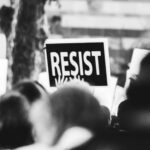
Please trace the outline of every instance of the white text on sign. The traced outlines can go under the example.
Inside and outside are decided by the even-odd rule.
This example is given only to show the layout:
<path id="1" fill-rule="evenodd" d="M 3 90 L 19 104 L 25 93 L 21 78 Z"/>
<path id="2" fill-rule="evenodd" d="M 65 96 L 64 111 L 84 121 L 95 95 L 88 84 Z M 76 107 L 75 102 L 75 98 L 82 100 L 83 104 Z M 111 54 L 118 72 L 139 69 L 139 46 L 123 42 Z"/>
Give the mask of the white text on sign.
<path id="1" fill-rule="evenodd" d="M 93 70 L 96 70 L 96 75 L 100 75 L 99 58 L 100 60 L 101 52 L 99 51 L 87 51 L 83 52 L 79 51 L 77 52 L 73 51 L 69 53 L 67 52 L 60 52 L 60 56 L 57 52 L 51 52 L 50 55 L 51 60 L 52 76 L 62 76 L 60 75 L 67 76 L 71 76 L 69 75 L 75 76 L 79 74 L 82 75 L 90 76 L 93 72 Z M 87 58 L 91 58 L 92 57 L 95 61 L 95 65 L 93 66 L 91 61 Z M 68 70 L 67 68 L 70 64 L 72 65 L 74 69 L 72 70 Z M 83 65 L 86 65 L 87 67 L 87 69 L 83 69 Z M 75 60 L 78 59 L 79 63 Z"/>

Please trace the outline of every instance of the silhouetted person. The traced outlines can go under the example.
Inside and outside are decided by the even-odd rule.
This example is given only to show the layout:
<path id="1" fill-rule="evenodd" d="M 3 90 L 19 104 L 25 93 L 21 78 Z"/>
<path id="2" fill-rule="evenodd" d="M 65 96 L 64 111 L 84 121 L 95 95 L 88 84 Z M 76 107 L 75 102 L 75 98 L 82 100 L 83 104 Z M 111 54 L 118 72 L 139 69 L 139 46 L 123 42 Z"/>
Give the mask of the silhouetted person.
<path id="1" fill-rule="evenodd" d="M 33 143 L 32 134 L 32 130 L 28 115 L 29 109 L 29 105 L 26 98 L 22 95 L 17 92 L 12 91 L 7 93 L 0 98 L 0 148 L 14 148 L 31 144 Z"/>
<path id="2" fill-rule="evenodd" d="M 149 141 L 150 135 L 150 53 L 143 58 L 143 59 L 140 66 L 140 70 L 139 74 L 136 79 L 132 79 L 128 89 L 127 92 L 127 100 L 123 102 L 119 105 L 118 113 L 118 117 L 120 128 L 120 130 L 125 132 L 127 133 L 125 137 L 124 135 L 124 140 L 129 146 L 132 142 L 133 146 L 132 149 L 145 149 L 145 148 L 149 149 L 150 147 Z"/>
<path id="3" fill-rule="evenodd" d="M 131 119 L 134 123 L 134 119 L 130 116 L 132 115 L 131 112 L 135 113 L 134 114 L 134 116 L 137 112 L 141 111 L 145 112 L 146 111 L 147 113 L 149 109 L 150 111 L 150 53 L 143 58 L 143 59 L 140 66 L 140 71 L 139 75 L 138 75 L 136 80 L 134 80 L 132 79 L 129 87 L 127 91 L 127 100 L 121 103 L 119 107 L 118 114 L 118 115 L 120 122 L 121 128 L 125 126 L 129 126 L 129 120 L 127 124 L 124 122 L 128 121 L 125 119 Z M 133 123 L 132 124 L 133 126 Z"/>

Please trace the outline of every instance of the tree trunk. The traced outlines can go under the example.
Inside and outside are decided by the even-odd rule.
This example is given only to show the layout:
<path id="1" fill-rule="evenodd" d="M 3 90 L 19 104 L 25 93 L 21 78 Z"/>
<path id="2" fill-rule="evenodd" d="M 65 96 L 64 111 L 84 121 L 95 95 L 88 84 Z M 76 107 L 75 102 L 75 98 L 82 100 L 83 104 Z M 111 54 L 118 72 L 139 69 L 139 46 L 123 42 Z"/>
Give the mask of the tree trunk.
<path id="1" fill-rule="evenodd" d="M 16 31 L 14 42 L 14 47 L 12 53 L 13 60 L 12 69 L 13 76 L 12 80 L 12 84 L 15 84 L 21 80 L 27 78 L 31 78 L 32 76 L 32 74 L 35 68 L 34 64 L 35 56 L 35 51 L 39 49 L 39 42 L 41 42 L 41 35 L 38 33 L 41 31 L 40 26 L 39 20 L 40 20 L 44 13 L 44 5 L 46 1 L 47 0 L 20 0 L 19 9 L 17 20 Z M 43 38 L 42 41 L 43 43 Z"/>

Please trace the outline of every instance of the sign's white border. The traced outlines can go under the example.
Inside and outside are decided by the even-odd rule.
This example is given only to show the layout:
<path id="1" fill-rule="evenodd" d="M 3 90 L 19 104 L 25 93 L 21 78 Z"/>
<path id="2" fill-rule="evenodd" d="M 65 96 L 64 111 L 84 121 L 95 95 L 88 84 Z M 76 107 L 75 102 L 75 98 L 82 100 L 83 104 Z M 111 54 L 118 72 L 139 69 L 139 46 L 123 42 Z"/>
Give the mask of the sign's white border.
<path id="1" fill-rule="evenodd" d="M 0 67 L 2 71 L 0 75 L 0 85 L 1 83 L 0 90 L 0 96 L 4 94 L 6 92 L 7 82 L 7 74 L 8 64 L 8 60 L 4 58 L 0 58 Z"/>
<path id="2" fill-rule="evenodd" d="M 46 44 L 58 44 L 67 43 L 65 44 L 70 43 L 102 43 L 103 41 L 104 45 L 104 54 L 105 58 L 106 70 L 107 82 L 107 86 L 111 85 L 110 84 L 110 67 L 109 54 L 108 43 L 108 39 L 106 38 L 73 38 L 67 39 L 67 38 L 65 39 L 47 39 L 45 42 L 44 46 L 46 49 Z M 46 67 L 46 71 L 49 75 L 47 60 L 47 56 L 46 51 L 45 49 L 45 55 Z M 104 85 L 103 87 L 105 87 Z M 50 84 L 50 81 L 49 82 Z"/>

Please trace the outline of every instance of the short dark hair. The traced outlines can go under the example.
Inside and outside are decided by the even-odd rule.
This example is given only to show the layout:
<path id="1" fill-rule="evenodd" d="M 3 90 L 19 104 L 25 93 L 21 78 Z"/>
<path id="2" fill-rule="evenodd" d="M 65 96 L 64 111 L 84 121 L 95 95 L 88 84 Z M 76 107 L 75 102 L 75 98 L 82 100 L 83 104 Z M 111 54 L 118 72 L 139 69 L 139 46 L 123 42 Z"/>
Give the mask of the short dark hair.
<path id="1" fill-rule="evenodd" d="M 39 84 L 39 83 L 31 81 L 32 80 L 24 80 L 20 82 L 13 87 L 13 90 L 15 90 L 19 92 L 25 96 L 30 103 L 33 103 L 34 102 L 42 96 L 40 95 L 42 95 L 40 90 L 39 90 L 38 86 L 42 88 L 44 90 L 45 90 L 44 87 Z"/>
<path id="2" fill-rule="evenodd" d="M 74 126 L 78 126 L 87 128 L 95 134 L 101 133 L 104 128 L 108 126 L 108 115 L 106 118 L 105 110 L 101 106 L 96 98 L 90 92 L 80 88 L 74 87 L 68 86 L 70 87 L 65 87 L 57 90 L 56 92 L 51 94 L 48 106 L 56 123 L 58 123 L 58 139 L 67 127 Z"/>
<path id="3" fill-rule="evenodd" d="M 27 145 L 33 143 L 32 134 L 31 129 L 32 131 L 32 128 L 28 118 L 28 112 L 29 106 L 27 101 L 25 97 L 19 93 L 15 91 L 12 91 L 7 93 L 0 98 L 0 147 L 3 148 L 15 148 L 21 146 Z"/>

